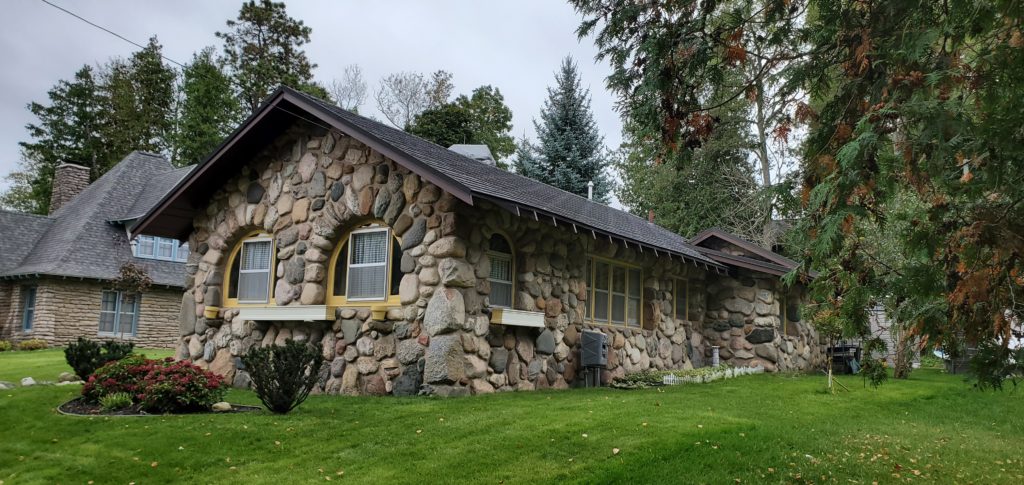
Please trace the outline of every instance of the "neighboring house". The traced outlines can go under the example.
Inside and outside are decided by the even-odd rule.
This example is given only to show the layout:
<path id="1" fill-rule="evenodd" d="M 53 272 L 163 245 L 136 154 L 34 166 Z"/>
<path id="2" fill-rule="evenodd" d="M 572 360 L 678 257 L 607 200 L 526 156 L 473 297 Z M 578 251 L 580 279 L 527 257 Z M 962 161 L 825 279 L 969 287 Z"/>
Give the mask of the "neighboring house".
<path id="1" fill-rule="evenodd" d="M 51 200 L 51 212 L 47 217 L 0 210 L 0 330 L 0 339 L 42 339 L 53 345 L 64 345 L 82 336 L 94 339 L 119 339 L 132 341 L 142 347 L 169 347 L 177 342 L 177 324 L 189 247 L 173 239 L 144 235 L 129 243 L 127 226 L 150 209 L 164 194 L 188 173 L 189 168 L 176 168 L 160 155 L 133 152 L 90 185 L 88 168 L 64 163 L 56 169 Z M 117 291 L 112 284 L 124 263 L 133 263 L 145 269 L 153 282 L 151 289 L 140 295 Z"/>
<path id="2" fill-rule="evenodd" d="M 409 395 L 420 392 L 447 395 L 583 385 L 580 348 L 585 331 L 605 334 L 610 348 L 601 381 L 643 369 L 676 369 L 707 365 L 713 341 L 724 343 L 723 359 L 735 365 L 762 365 L 770 370 L 809 369 L 823 360 L 816 332 L 793 311 L 786 324 L 787 292 L 778 280 L 784 265 L 702 248 L 646 220 L 495 167 L 287 88 L 280 88 L 212 154 L 132 228 L 132 232 L 186 240 L 195 251 L 189 258 L 180 325 L 179 355 L 245 386 L 249 380 L 239 357 L 252 348 L 296 339 L 320 344 L 326 360 L 318 390 L 329 393 Z"/>

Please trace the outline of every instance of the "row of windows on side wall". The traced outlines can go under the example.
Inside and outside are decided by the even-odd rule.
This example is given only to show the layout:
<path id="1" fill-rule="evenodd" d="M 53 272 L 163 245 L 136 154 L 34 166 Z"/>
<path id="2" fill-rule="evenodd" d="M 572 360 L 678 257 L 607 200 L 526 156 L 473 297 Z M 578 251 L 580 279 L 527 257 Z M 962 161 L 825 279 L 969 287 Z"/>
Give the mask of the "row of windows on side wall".
<path id="1" fill-rule="evenodd" d="M 136 237 L 132 244 L 134 256 L 140 258 L 183 262 L 187 261 L 189 253 L 188 243 L 181 243 L 174 239 L 145 235 L 141 235 Z"/>
<path id="2" fill-rule="evenodd" d="M 137 330 L 140 295 L 111 290 L 104 290 L 101 295 L 101 302 L 99 316 L 98 335 L 103 336 L 136 336 Z M 32 330 L 36 311 L 36 304 L 37 288 L 33 286 L 23 286 L 21 290 L 22 300 L 22 330 L 28 332 Z"/>

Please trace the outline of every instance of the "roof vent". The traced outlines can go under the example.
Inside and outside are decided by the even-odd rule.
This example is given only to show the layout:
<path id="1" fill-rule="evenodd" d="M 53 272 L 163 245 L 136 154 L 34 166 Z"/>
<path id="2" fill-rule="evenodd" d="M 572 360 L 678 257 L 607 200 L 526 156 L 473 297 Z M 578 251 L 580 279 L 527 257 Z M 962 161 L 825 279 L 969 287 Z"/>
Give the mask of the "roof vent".
<path id="1" fill-rule="evenodd" d="M 483 144 L 454 144 L 448 148 L 454 152 L 490 166 L 496 166 L 496 162 L 488 146 Z"/>

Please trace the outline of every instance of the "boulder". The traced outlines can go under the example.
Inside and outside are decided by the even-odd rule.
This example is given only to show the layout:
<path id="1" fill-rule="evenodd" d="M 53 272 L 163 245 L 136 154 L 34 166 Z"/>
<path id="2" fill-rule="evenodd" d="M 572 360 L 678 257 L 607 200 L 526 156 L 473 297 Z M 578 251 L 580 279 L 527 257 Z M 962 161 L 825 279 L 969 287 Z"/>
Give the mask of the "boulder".
<path id="1" fill-rule="evenodd" d="M 550 329 L 546 329 L 541 332 L 536 341 L 535 349 L 538 354 L 550 355 L 554 352 L 555 346 L 555 339 Z"/>
<path id="2" fill-rule="evenodd" d="M 494 370 L 495 373 L 502 373 L 506 370 L 509 357 L 509 351 L 503 347 L 492 347 L 489 362 L 490 367 Z"/>
<path id="3" fill-rule="evenodd" d="M 181 306 L 179 316 L 179 336 L 186 336 L 195 333 L 196 321 L 196 304 L 195 299 L 190 292 L 185 292 L 182 297 Z"/>
<path id="4" fill-rule="evenodd" d="M 21 379 L 20 383 L 22 387 L 28 387 L 36 385 L 38 383 L 31 377 L 25 377 Z"/>
<path id="5" fill-rule="evenodd" d="M 773 341 L 775 337 L 775 331 L 773 328 L 757 327 L 752 330 L 746 337 L 747 341 L 753 344 L 759 344 Z"/>
<path id="6" fill-rule="evenodd" d="M 401 363 L 408 365 L 412 364 L 419 360 L 424 354 L 425 348 L 418 343 L 415 339 L 407 339 L 399 342 L 396 349 L 396 356 Z"/>
<path id="7" fill-rule="evenodd" d="M 754 351 L 756 355 L 772 362 L 778 362 L 778 350 L 773 344 L 769 343 L 762 343 L 754 346 Z"/>
<path id="8" fill-rule="evenodd" d="M 470 288 L 476 285 L 475 274 L 471 266 L 463 260 L 451 258 L 446 258 L 441 260 L 438 266 L 439 273 L 442 284 L 448 287 Z"/>
<path id="9" fill-rule="evenodd" d="M 459 291 L 449 288 L 445 288 L 434 292 L 433 296 L 428 303 L 423 320 L 423 325 L 428 335 L 433 336 L 452 332 L 463 328 L 465 321 L 465 307 L 463 297 Z"/>
<path id="10" fill-rule="evenodd" d="M 421 217 L 416 220 L 408 230 L 403 234 L 401 248 L 404 251 L 408 250 L 420 244 L 424 239 L 426 232 L 426 219 Z"/>
<path id="11" fill-rule="evenodd" d="M 224 401 L 215 403 L 211 406 L 211 410 L 215 412 L 225 412 L 230 411 L 233 409 L 230 403 Z"/>
<path id="12" fill-rule="evenodd" d="M 465 376 L 465 367 L 463 361 L 464 354 L 461 343 L 461 338 L 457 335 L 440 335 L 430 339 L 430 343 L 425 355 L 424 379 L 427 383 L 435 384 L 456 383 Z"/>
<path id="13" fill-rule="evenodd" d="M 222 349 L 217 352 L 215 357 L 211 363 L 209 370 L 214 373 L 223 376 L 226 381 L 232 382 L 234 377 L 235 371 L 234 361 L 230 352 L 228 349 Z"/>
<path id="14" fill-rule="evenodd" d="M 466 256 L 466 246 L 460 239 L 453 236 L 447 236 L 439 239 L 431 244 L 428 248 L 428 254 L 438 258 L 448 257 L 461 258 Z"/>

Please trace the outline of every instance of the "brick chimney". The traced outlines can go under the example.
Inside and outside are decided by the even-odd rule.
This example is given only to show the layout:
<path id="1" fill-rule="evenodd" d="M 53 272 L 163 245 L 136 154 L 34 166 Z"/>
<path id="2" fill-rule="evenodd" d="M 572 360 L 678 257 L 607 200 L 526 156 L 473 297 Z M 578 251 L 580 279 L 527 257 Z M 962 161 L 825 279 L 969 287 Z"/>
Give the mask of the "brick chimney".
<path id="1" fill-rule="evenodd" d="M 90 184 L 90 172 L 89 168 L 79 165 L 68 163 L 62 163 L 56 168 L 52 184 L 49 213 L 53 213 L 70 201 L 85 189 Z"/>

